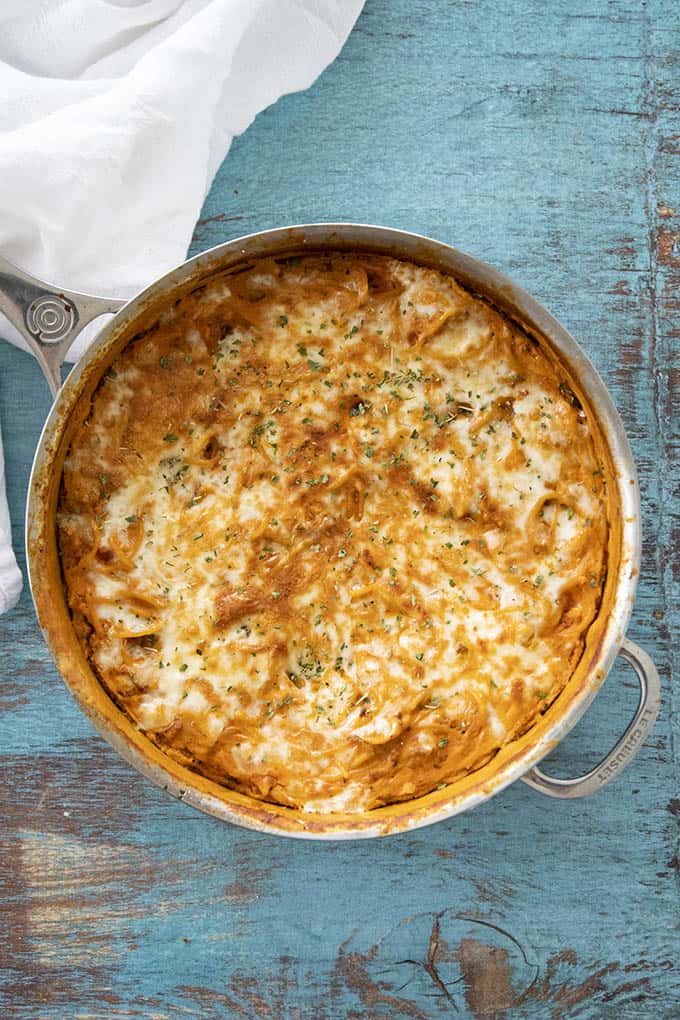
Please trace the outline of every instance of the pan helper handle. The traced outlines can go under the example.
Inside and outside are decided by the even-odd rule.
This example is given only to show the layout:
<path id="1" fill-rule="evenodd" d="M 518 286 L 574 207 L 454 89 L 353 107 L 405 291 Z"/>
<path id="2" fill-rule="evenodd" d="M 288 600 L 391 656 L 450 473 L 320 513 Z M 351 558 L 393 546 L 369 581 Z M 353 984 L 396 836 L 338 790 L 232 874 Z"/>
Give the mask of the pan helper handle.
<path id="1" fill-rule="evenodd" d="M 99 297 L 61 289 L 34 277 L 20 269 L 0 255 L 0 310 L 22 335 L 37 359 L 55 397 L 61 385 L 60 369 L 73 342 L 84 327 L 103 313 L 116 313 L 126 302 L 120 299 Z"/>
<path id="2" fill-rule="evenodd" d="M 571 799 L 590 795 L 606 785 L 626 767 L 640 749 L 656 721 L 661 706 L 661 691 L 658 671 L 648 654 L 628 639 L 624 638 L 619 653 L 624 660 L 632 666 L 636 674 L 640 688 L 639 704 L 633 719 L 615 746 L 598 765 L 585 775 L 577 778 L 557 779 L 548 776 L 537 767 L 533 767 L 522 777 L 524 782 L 539 792 L 558 799 Z"/>

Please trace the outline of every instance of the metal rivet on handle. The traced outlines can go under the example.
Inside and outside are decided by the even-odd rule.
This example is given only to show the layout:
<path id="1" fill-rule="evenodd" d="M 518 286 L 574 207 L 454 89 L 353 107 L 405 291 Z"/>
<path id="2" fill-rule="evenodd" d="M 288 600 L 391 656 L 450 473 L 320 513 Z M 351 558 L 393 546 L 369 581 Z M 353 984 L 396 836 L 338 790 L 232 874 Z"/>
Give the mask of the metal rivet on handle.
<path id="1" fill-rule="evenodd" d="M 73 328 L 77 319 L 76 309 L 72 302 L 60 296 L 46 294 L 35 298 L 25 310 L 25 325 L 32 335 L 44 342 L 56 342 L 64 338 Z"/>

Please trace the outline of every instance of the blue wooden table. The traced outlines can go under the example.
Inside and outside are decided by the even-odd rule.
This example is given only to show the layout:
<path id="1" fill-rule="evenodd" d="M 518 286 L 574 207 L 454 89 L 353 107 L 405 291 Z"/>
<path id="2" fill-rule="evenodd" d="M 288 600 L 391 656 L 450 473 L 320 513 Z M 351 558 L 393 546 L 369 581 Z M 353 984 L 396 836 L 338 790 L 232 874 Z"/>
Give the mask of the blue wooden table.
<path id="1" fill-rule="evenodd" d="M 680 10 L 671 0 L 570 0 L 569 5 L 522 0 L 370 0 L 340 58 L 308 92 L 279 101 L 236 141 L 209 194 L 192 243 L 192 253 L 242 233 L 288 223 L 343 219 L 387 224 L 432 235 L 478 255 L 511 275 L 544 302 L 581 341 L 609 385 L 625 422 L 639 467 L 644 514 L 643 570 L 630 635 L 652 654 L 661 670 L 664 694 L 661 718 L 641 753 L 619 779 L 591 800 L 553 803 L 518 783 L 473 812 L 410 835 L 357 843 L 307 844 L 231 828 L 176 802 L 137 775 L 94 733 L 71 699 L 45 652 L 27 591 L 17 609 L 0 619 L 0 1017 L 15 1020 L 155 1020 L 251 1018 L 278 1020 L 371 1020 L 375 1018 L 676 1018 L 680 1016 L 680 697 L 672 679 L 675 547 L 673 385 L 678 379 L 680 237 L 678 45 Z M 0 403 L 16 549 L 21 549 L 24 498 L 31 457 L 49 403 L 47 389 L 32 358 L 0 344 Z M 572 776 L 590 767 L 622 731 L 634 708 L 636 684 L 618 667 L 586 716 L 550 759 L 553 773 Z"/>

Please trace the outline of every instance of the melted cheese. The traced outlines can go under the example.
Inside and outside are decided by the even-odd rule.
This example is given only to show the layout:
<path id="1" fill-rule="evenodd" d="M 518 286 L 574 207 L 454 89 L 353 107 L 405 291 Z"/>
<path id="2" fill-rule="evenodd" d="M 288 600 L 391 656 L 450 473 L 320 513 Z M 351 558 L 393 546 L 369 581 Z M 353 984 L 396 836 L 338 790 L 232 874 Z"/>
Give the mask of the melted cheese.
<path id="1" fill-rule="evenodd" d="M 494 310 L 439 273 L 388 258 L 335 256 L 264 262 L 206 285 L 168 310 L 154 329 L 127 345 L 103 380 L 65 462 L 59 519 L 62 564 L 76 630 L 95 671 L 120 706 L 167 753 L 227 786 L 310 811 L 361 810 L 423 794 L 479 767 L 532 724 L 564 687 L 582 652 L 586 632 L 597 611 L 606 567 L 605 485 L 586 415 L 556 358 Z"/>

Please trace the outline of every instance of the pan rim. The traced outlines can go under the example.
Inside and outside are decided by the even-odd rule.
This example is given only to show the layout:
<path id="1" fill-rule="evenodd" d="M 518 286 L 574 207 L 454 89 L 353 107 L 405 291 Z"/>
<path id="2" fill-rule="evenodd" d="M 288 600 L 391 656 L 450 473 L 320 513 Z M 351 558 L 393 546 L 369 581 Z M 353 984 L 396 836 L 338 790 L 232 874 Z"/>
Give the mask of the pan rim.
<path id="1" fill-rule="evenodd" d="M 105 326 L 74 367 L 56 399 L 41 434 L 31 472 L 26 518 L 26 552 L 31 588 L 47 645 L 75 700 L 105 739 L 136 769 L 180 799 L 219 818 L 244 826 L 284 835 L 321 839 L 365 838 L 405 831 L 438 822 L 475 806 L 518 779 L 558 744 L 584 714 L 617 656 L 632 609 L 639 567 L 641 537 L 637 476 L 625 430 L 607 388 L 578 342 L 546 308 L 508 277 L 486 263 L 447 244 L 419 234 L 376 225 L 347 223 L 315 223 L 276 228 L 244 235 L 199 253 L 166 273 L 134 296 Z M 437 265 L 502 308 L 504 312 L 545 339 L 578 378 L 596 416 L 616 471 L 616 484 L 621 517 L 621 546 L 615 586 L 603 632 L 581 688 L 538 739 L 475 783 L 460 796 L 439 797 L 437 803 L 427 803 L 433 794 L 405 803 L 388 813 L 384 807 L 358 816 L 304 816 L 296 825 L 283 824 L 281 815 L 295 810 L 244 797 L 199 777 L 161 753 L 165 766 L 96 706 L 73 676 L 76 665 L 54 633 L 53 619 L 45 608 L 45 577 L 48 566 L 50 515 L 45 499 L 51 466 L 55 463 L 72 415 L 88 386 L 102 376 L 107 358 L 128 342 L 131 324 L 139 322 L 155 302 L 175 290 L 199 286 L 201 280 L 255 258 L 315 249 L 381 251 L 424 264 Z M 241 800 L 251 800 L 255 810 L 247 811 Z M 225 791 L 228 800 L 205 788 Z M 114 714 L 123 712 L 109 698 Z"/>

